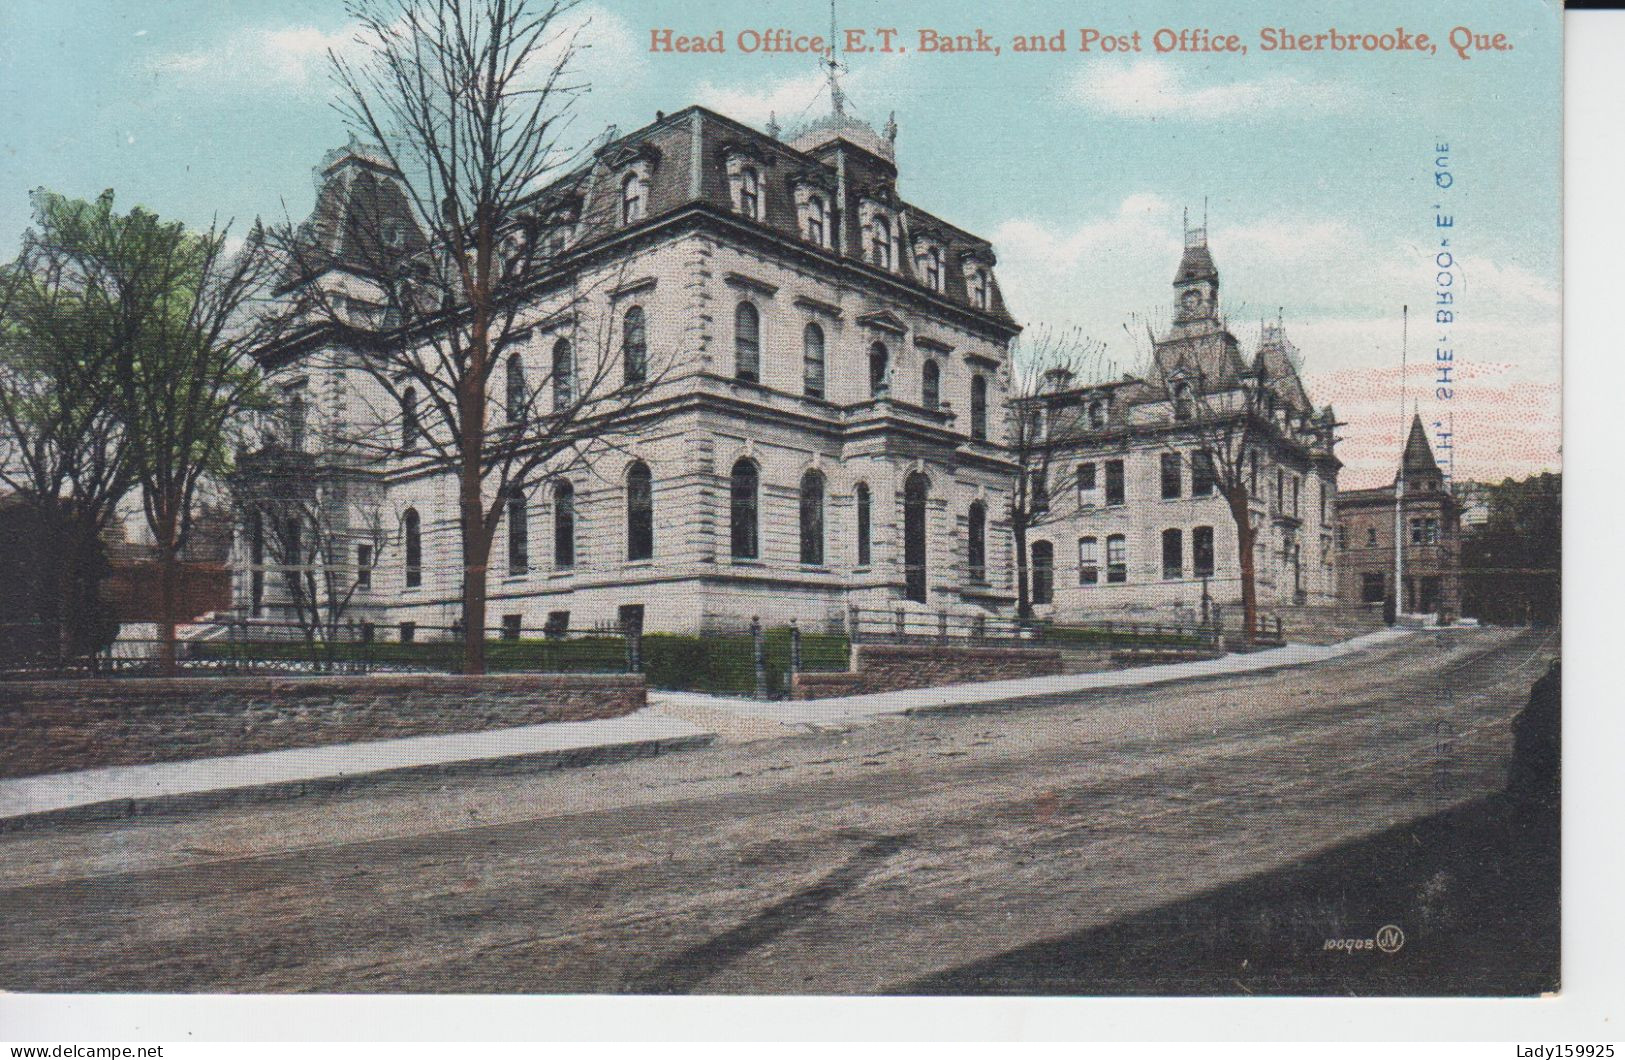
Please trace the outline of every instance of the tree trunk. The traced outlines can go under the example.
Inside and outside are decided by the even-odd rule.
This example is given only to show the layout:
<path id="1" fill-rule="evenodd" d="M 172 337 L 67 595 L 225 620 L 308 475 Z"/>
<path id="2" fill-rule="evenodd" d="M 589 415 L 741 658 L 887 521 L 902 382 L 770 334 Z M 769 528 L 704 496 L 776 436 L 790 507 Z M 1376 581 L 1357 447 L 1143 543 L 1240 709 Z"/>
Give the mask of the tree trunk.
<path id="1" fill-rule="evenodd" d="M 1016 557 L 1018 604 L 1018 618 L 1024 621 L 1032 618 L 1032 605 L 1030 600 L 1026 526 L 1023 520 L 1018 517 L 1012 524 Z"/>
<path id="2" fill-rule="evenodd" d="M 1227 498 L 1237 532 L 1239 569 L 1241 581 L 1242 603 L 1245 643 L 1252 644 L 1255 639 L 1258 622 L 1255 569 L 1255 532 L 1251 522 L 1249 501 L 1246 489 L 1242 487 L 1239 491 L 1232 491 Z"/>
<path id="3" fill-rule="evenodd" d="M 463 412 L 465 436 L 459 475 L 461 539 L 463 555 L 462 610 L 463 632 L 463 674 L 480 675 L 486 673 L 485 652 L 485 636 L 487 601 L 487 575 L 491 538 L 486 529 L 482 487 L 481 458 L 484 448 L 484 394 L 479 393 L 476 402 L 465 401 Z"/>
<path id="4" fill-rule="evenodd" d="M 159 568 L 159 619 L 157 624 L 159 644 L 159 667 L 162 674 L 172 677 L 177 671 L 176 618 L 176 583 L 178 570 L 177 517 L 173 506 L 167 506 L 158 523 L 157 560 Z"/>

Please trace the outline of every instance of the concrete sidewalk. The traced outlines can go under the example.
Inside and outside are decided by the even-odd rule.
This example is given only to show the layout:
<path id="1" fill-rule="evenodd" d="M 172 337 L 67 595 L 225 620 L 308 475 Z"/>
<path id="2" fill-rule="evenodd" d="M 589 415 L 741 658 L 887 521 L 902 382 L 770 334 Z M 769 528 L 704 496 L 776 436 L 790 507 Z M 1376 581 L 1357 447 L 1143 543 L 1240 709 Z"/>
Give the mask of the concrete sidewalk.
<path id="1" fill-rule="evenodd" d="M 716 735 L 701 727 L 647 708 L 625 717 L 583 722 L 558 722 L 475 733 L 423 736 L 292 749 L 254 754 L 110 768 L 0 780 L 0 832 L 63 819 L 130 816 L 229 803 L 293 797 L 411 774 L 475 772 L 591 764 L 646 756 L 712 743 Z"/>
<path id="2" fill-rule="evenodd" d="M 1074 694 L 1267 671 L 1322 662 L 1377 647 L 1412 634 L 1414 629 L 1388 628 L 1330 645 L 1289 644 L 1283 647 L 1204 660 L 1089 673 L 974 683 L 826 699 L 766 702 L 679 692 L 650 692 L 651 704 L 691 705 L 730 713 L 743 718 L 771 720 L 787 727 L 838 727 L 866 723 L 883 717 L 959 709 L 981 709 L 1032 705 Z"/>
<path id="3" fill-rule="evenodd" d="M 885 717 L 960 709 L 994 709 L 1041 705 L 1070 695 L 1259 672 L 1326 661 L 1385 644 L 1415 631 L 1395 627 L 1327 646 L 1296 645 L 1215 659 L 1092 673 L 988 682 L 819 700 L 765 702 L 700 694 L 650 690 L 648 708 L 622 718 L 583 722 L 561 722 L 476 733 L 411 737 L 0 780 L 0 832 L 63 820 L 135 816 L 238 802 L 289 798 L 413 775 L 508 771 L 610 762 L 722 742 L 741 742 L 869 723 Z"/>

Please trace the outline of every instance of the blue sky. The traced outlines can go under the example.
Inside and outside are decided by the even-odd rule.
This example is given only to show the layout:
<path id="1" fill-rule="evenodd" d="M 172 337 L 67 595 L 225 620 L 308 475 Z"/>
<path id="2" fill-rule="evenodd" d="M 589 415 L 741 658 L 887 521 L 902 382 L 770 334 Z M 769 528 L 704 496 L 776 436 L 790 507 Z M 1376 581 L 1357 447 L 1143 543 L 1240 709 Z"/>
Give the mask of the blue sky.
<path id="1" fill-rule="evenodd" d="M 1432 302 L 1433 145 L 1449 141 L 1459 183 L 1449 192 L 1463 279 L 1463 320 L 1454 330 L 1462 380 L 1453 402 L 1424 404 L 1424 416 L 1456 414 L 1459 473 L 1490 477 L 1556 466 L 1558 437 L 1560 21 L 1552 2 L 1207 4 L 1140 3 L 912 4 L 842 0 L 841 26 L 898 28 L 908 54 L 846 56 L 853 105 L 877 126 L 895 109 L 903 195 L 996 243 L 1005 295 L 1023 321 L 1077 327 L 1105 341 L 1125 371 L 1141 355 L 1122 330 L 1128 315 L 1162 309 L 1178 253 L 1180 208 L 1209 202 L 1210 240 L 1238 335 L 1249 342 L 1260 316 L 1283 312 L 1315 395 L 1350 420 L 1343 449 L 1353 485 L 1385 477 L 1397 447 L 1398 307 Z M 0 14 L 0 244 L 11 248 L 28 221 L 27 190 L 40 185 L 85 197 L 111 186 L 121 198 L 191 222 L 305 214 L 313 200 L 312 166 L 346 134 L 332 103 L 323 54 L 351 37 L 338 0 L 107 2 L 7 0 Z M 819 3 L 637 3 L 594 0 L 582 72 L 595 86 L 578 119 L 583 138 L 614 122 L 627 130 L 695 101 L 760 125 L 772 110 L 785 126 L 827 107 L 812 58 L 747 56 L 732 49 L 738 30 L 781 26 L 800 33 L 825 33 L 829 10 Z M 1437 56 L 1260 53 L 1256 41 L 1264 25 L 1310 34 L 1328 29 L 1427 32 L 1442 43 Z M 1240 34 L 1248 56 L 1080 54 L 1074 47 L 1083 26 L 1117 34 L 1191 25 Z M 984 29 L 1006 48 L 1000 57 L 925 55 L 913 49 L 920 26 L 953 33 Z M 653 28 L 724 33 L 731 50 L 722 56 L 649 55 Z M 1478 32 L 1505 32 L 1513 50 L 1458 59 L 1442 40 L 1460 24 Z M 1072 49 L 1062 54 L 1012 55 L 1010 37 L 1064 31 Z M 1413 330 L 1412 359 L 1432 348 Z"/>

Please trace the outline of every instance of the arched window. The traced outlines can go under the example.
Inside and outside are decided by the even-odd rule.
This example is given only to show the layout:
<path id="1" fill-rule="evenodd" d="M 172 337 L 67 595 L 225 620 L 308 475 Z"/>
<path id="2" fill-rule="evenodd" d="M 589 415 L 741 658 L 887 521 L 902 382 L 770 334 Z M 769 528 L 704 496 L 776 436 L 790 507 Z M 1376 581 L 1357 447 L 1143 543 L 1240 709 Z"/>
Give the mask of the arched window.
<path id="1" fill-rule="evenodd" d="M 986 582 L 986 549 L 985 545 L 986 523 L 986 509 L 981 501 L 971 503 L 968 514 L 967 549 L 967 573 L 971 582 L 982 583 Z"/>
<path id="2" fill-rule="evenodd" d="M 877 215 L 872 219 L 871 234 L 871 261 L 880 267 L 888 270 L 892 269 L 892 244 L 891 227 L 887 218 Z"/>
<path id="3" fill-rule="evenodd" d="M 525 494 L 521 486 L 513 486 L 507 502 L 508 562 L 510 575 L 525 574 L 529 568 L 528 533 L 528 509 Z"/>
<path id="4" fill-rule="evenodd" d="M 1105 427 L 1107 422 L 1107 410 L 1105 401 L 1098 399 L 1091 402 L 1088 408 L 1089 426 L 1094 429 L 1099 429 Z"/>
<path id="5" fill-rule="evenodd" d="M 974 274 L 973 289 L 973 297 L 976 307 L 982 309 L 988 309 L 990 302 L 990 286 L 988 272 L 984 269 L 977 269 Z"/>
<path id="6" fill-rule="evenodd" d="M 888 390 L 889 354 L 885 344 L 877 341 L 872 344 L 869 355 L 869 369 L 871 396 L 877 398 L 885 396 Z"/>
<path id="7" fill-rule="evenodd" d="M 871 494 L 868 486 L 860 481 L 855 489 L 857 545 L 857 567 L 867 567 L 871 565 Z"/>
<path id="8" fill-rule="evenodd" d="M 508 423 L 519 423 L 528 418 L 528 395 L 525 377 L 523 359 L 517 351 L 508 358 L 506 369 L 506 417 Z"/>
<path id="9" fill-rule="evenodd" d="M 568 340 L 561 338 L 555 343 L 552 353 L 551 375 L 554 394 L 554 410 L 565 410 L 573 403 L 574 397 L 573 359 L 571 346 Z"/>
<path id="10" fill-rule="evenodd" d="M 940 292 L 943 288 L 943 257 L 941 249 L 935 245 L 927 248 L 924 258 L 924 277 L 926 284 L 931 290 Z"/>
<path id="11" fill-rule="evenodd" d="M 263 614 L 264 592 L 265 537 L 263 520 L 259 512 L 255 512 L 251 519 L 249 532 L 251 617 L 259 617 Z"/>
<path id="12" fill-rule="evenodd" d="M 906 478 L 904 486 L 903 552 L 905 587 L 905 599 L 925 604 L 928 595 L 927 518 L 927 505 L 929 490 L 929 480 L 923 473 L 913 472 Z"/>
<path id="13" fill-rule="evenodd" d="M 1193 576 L 1198 577 L 1212 577 L 1215 572 L 1215 549 L 1214 528 L 1210 526 L 1199 526 L 1193 529 L 1192 543 Z"/>
<path id="14" fill-rule="evenodd" d="M 623 225 L 634 223 L 644 216 L 644 205 L 642 183 L 636 173 L 630 173 L 624 179 L 622 185 L 622 198 L 621 217 Z"/>
<path id="15" fill-rule="evenodd" d="M 635 461 L 628 470 L 626 479 L 627 501 L 627 557 L 629 561 L 647 560 L 652 558 L 653 548 L 652 476 L 649 467 L 641 461 Z"/>
<path id="16" fill-rule="evenodd" d="M 809 470 L 803 475 L 800 486 L 800 563 L 821 566 L 824 562 L 824 506 L 825 488 L 823 475 L 815 470 Z"/>
<path id="17" fill-rule="evenodd" d="M 971 434 L 974 439 L 986 440 L 988 436 L 987 425 L 987 381 L 985 376 L 979 374 L 972 376 L 971 385 L 970 408 Z"/>
<path id="18" fill-rule="evenodd" d="M 826 238 L 826 208 L 824 200 L 821 196 L 814 195 L 808 200 L 806 214 L 806 238 L 818 246 L 823 247 L 827 245 Z"/>
<path id="19" fill-rule="evenodd" d="M 760 378 L 760 319 L 758 310 L 751 302 L 741 302 L 735 309 L 736 378 L 750 382 L 758 382 Z"/>
<path id="20" fill-rule="evenodd" d="M 291 450 L 301 453 L 305 448 L 305 439 L 307 420 L 307 408 L 303 384 L 290 389 L 287 413 L 289 440 L 288 445 Z"/>
<path id="21" fill-rule="evenodd" d="M 1162 576 L 1166 581 L 1183 578 L 1183 535 L 1180 529 L 1165 529 L 1161 534 L 1162 550 Z"/>
<path id="22" fill-rule="evenodd" d="M 1078 544 L 1079 585 L 1096 585 L 1099 581 L 1099 567 L 1098 538 L 1091 536 L 1080 537 Z"/>
<path id="23" fill-rule="evenodd" d="M 405 566 L 405 587 L 412 588 L 420 586 L 422 581 L 421 523 L 418 511 L 414 508 L 408 508 L 403 516 L 404 556 Z"/>
<path id="24" fill-rule="evenodd" d="M 554 545 L 553 565 L 557 569 L 569 569 L 575 565 L 575 518 L 573 485 L 565 481 L 557 481 L 553 487 Z"/>
<path id="25" fill-rule="evenodd" d="M 405 452 L 415 449 L 421 435 L 418 406 L 418 397 L 415 387 L 407 386 L 401 394 L 401 447 Z"/>
<path id="26" fill-rule="evenodd" d="M 922 403 L 926 408 L 934 410 L 940 406 L 940 368 L 938 362 L 934 359 L 927 359 L 924 363 L 922 370 Z"/>
<path id="27" fill-rule="evenodd" d="M 759 469 L 753 461 L 742 457 L 734 464 L 730 478 L 730 549 L 732 558 L 744 560 L 758 559 L 759 555 L 758 520 L 759 488 Z"/>
<path id="28" fill-rule="evenodd" d="M 809 323 L 804 330 L 804 393 L 810 397 L 821 398 L 825 397 L 825 344 L 824 333 L 817 323 Z"/>
<path id="29" fill-rule="evenodd" d="M 746 216 L 753 219 L 760 219 L 761 193 L 759 175 L 755 169 L 747 167 L 740 174 L 740 210 Z"/>
<path id="30" fill-rule="evenodd" d="M 1036 541 L 1031 544 L 1032 576 L 1032 602 L 1036 605 L 1048 605 L 1053 603 L 1054 581 L 1054 560 L 1053 545 L 1048 541 Z"/>
<path id="31" fill-rule="evenodd" d="M 627 310 L 623 322 L 623 351 L 625 383 L 630 386 L 644 383 L 647 378 L 647 340 L 644 310 L 639 306 L 632 306 Z"/>

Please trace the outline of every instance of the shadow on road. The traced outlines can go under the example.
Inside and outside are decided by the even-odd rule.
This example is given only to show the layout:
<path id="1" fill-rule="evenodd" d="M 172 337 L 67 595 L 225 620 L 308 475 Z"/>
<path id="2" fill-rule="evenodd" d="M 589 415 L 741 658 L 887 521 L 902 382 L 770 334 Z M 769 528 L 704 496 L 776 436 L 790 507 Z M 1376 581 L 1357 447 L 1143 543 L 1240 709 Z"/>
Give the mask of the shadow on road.
<path id="1" fill-rule="evenodd" d="M 1179 995 L 1262 994 L 1309 995 L 1528 995 L 1559 989 L 1558 674 L 1555 668 L 1533 688 L 1528 707 L 1514 723 L 1517 746 L 1508 790 L 1323 852 L 1289 868 L 1251 878 L 1111 924 L 1014 950 L 913 981 L 893 994 Z"/>
<path id="2" fill-rule="evenodd" d="M 778 902 L 738 926 L 686 950 L 661 963 L 630 984 L 629 992 L 647 994 L 691 993 L 712 976 L 785 931 L 818 914 L 834 900 L 852 889 L 909 841 L 907 836 L 880 836 L 863 845 L 846 863 L 810 886 Z"/>

